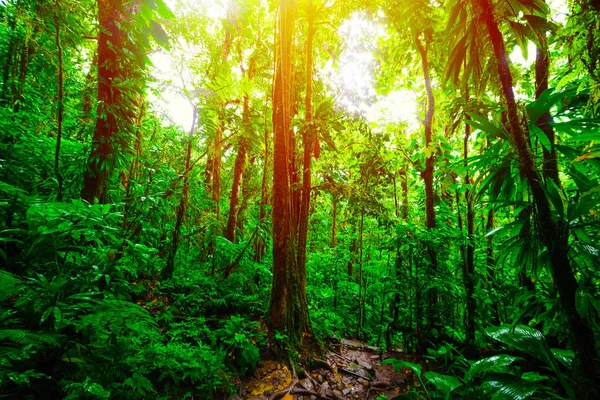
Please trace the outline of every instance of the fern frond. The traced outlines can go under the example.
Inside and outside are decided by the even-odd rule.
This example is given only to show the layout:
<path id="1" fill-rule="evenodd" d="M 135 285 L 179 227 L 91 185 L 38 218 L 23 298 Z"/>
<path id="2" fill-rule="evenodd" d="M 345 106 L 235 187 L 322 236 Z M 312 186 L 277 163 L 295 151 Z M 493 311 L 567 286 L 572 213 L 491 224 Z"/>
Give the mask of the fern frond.
<path id="1" fill-rule="evenodd" d="M 3 302 L 14 296 L 20 292 L 23 288 L 21 281 L 19 279 L 9 272 L 0 270 L 0 302 Z"/>
<path id="2" fill-rule="evenodd" d="M 127 301 L 117 300 L 104 300 L 97 305 L 100 310 L 96 313 L 87 315 L 80 320 L 76 325 L 78 330 L 89 327 L 95 330 L 108 326 L 113 331 L 119 331 L 124 329 L 137 330 L 135 329 L 153 330 L 157 330 L 158 326 L 149 312 L 139 305 Z"/>
<path id="3" fill-rule="evenodd" d="M 58 335 L 54 335 L 45 333 L 39 333 L 21 329 L 0 329 L 0 341 L 7 340 L 16 344 L 24 346 L 34 344 L 47 344 L 53 346 L 58 346 L 59 344 Z"/>

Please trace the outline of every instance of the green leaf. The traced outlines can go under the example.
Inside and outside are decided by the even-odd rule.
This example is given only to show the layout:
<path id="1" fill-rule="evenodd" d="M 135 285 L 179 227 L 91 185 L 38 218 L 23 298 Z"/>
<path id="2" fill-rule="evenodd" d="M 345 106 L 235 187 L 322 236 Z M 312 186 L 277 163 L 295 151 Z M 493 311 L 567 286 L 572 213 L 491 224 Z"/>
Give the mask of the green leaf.
<path id="1" fill-rule="evenodd" d="M 152 36 L 157 43 L 166 49 L 170 49 L 170 43 L 168 35 L 164 29 L 161 24 L 153 20 L 150 21 L 151 27 L 150 31 Z"/>
<path id="2" fill-rule="evenodd" d="M 469 370 L 465 375 L 465 380 L 468 381 L 478 374 L 482 372 L 495 371 L 506 367 L 518 360 L 524 360 L 520 357 L 512 356 L 504 354 L 499 354 L 501 355 L 496 355 L 479 360 L 472 364 Z"/>
<path id="3" fill-rule="evenodd" d="M 482 383 L 481 387 L 488 396 L 491 395 L 492 400 L 521 400 L 526 399 L 533 395 L 538 388 L 538 384 L 534 382 L 530 382 L 514 375 L 510 374 L 490 374 L 486 380 Z"/>
<path id="4" fill-rule="evenodd" d="M 53 311 L 55 307 L 49 307 L 49 308 L 45 310 L 45 311 L 40 319 L 40 324 L 41 326 L 44 322 Z"/>
<path id="5" fill-rule="evenodd" d="M 424 377 L 446 396 L 448 396 L 454 390 L 463 385 L 457 378 L 453 376 L 445 375 L 434 372 L 429 371 L 424 374 Z"/>
<path id="6" fill-rule="evenodd" d="M 588 132 L 590 133 L 585 133 L 573 136 L 567 139 L 567 141 L 584 141 L 582 142 L 596 141 L 600 140 L 600 132 Z"/>
<path id="7" fill-rule="evenodd" d="M 485 332 L 488 336 L 505 344 L 514 349 L 519 350 L 544 362 L 549 366 L 554 366 L 553 357 L 549 347 L 546 342 L 544 337 L 540 331 L 525 325 L 518 325 L 513 328 L 509 326 L 491 327 L 486 329 Z"/>
<path id="8" fill-rule="evenodd" d="M 572 368 L 575 355 L 574 357 L 574 351 L 572 350 L 562 349 L 552 348 L 551 351 L 555 358 L 568 368 Z"/>
<path id="9" fill-rule="evenodd" d="M 488 120 L 487 118 L 477 114 L 469 112 L 468 114 L 471 118 L 471 120 L 465 119 L 465 123 L 469 124 L 475 128 L 487 133 L 492 137 L 500 137 L 504 136 L 502 127 L 500 128 Z"/>
<path id="10" fill-rule="evenodd" d="M 560 219 L 565 219 L 565 209 L 560 189 L 554 181 L 553 179 L 545 179 L 546 186 L 542 186 L 547 194 L 548 198 L 554 207 Z"/>
<path id="11" fill-rule="evenodd" d="M 412 370 L 416 375 L 420 377 L 422 370 L 422 366 L 419 364 L 409 362 L 392 358 L 388 358 L 388 359 L 382 361 L 383 365 L 387 364 L 391 364 L 393 368 L 397 371 L 398 371 L 402 368 L 408 368 Z"/>

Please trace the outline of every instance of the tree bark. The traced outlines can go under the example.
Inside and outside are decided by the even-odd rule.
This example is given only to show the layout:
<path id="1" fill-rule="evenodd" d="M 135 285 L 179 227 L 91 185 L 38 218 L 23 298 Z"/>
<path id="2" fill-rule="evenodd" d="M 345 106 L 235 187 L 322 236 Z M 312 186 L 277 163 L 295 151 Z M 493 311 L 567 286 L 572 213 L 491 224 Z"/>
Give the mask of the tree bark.
<path id="1" fill-rule="evenodd" d="M 560 301 L 568 322 L 576 355 L 575 359 L 579 364 L 581 375 L 591 382 L 597 382 L 599 378 L 596 374 L 596 367 L 595 363 L 596 351 L 593 333 L 588 323 L 578 312 L 576 306 L 576 299 L 578 284 L 571 265 L 568 253 L 569 245 L 568 241 L 569 237 L 568 226 L 563 222 L 554 218 L 542 184 L 542 177 L 535 163 L 534 157 L 526 135 L 520 123 L 513 88 L 512 79 L 503 37 L 494 16 L 491 0 L 480 0 L 478 4 L 482 7 L 483 17 L 493 47 L 504 98 L 506 103 L 512 144 L 518 156 L 520 174 L 527 180 L 533 196 L 534 204 L 537 210 L 540 238 L 549 253 L 550 264 L 553 281 L 559 293 Z"/>
<path id="2" fill-rule="evenodd" d="M 399 172 L 401 179 L 402 199 L 402 218 L 404 221 L 408 221 L 408 180 L 407 171 L 405 170 L 400 170 Z"/>
<path id="3" fill-rule="evenodd" d="M 286 331 L 292 343 L 301 344 L 304 333 L 308 331 L 308 316 L 305 283 L 298 268 L 295 237 L 292 222 L 292 173 L 290 165 L 293 149 L 288 148 L 292 143 L 290 124 L 291 109 L 290 102 L 291 95 L 293 34 L 295 19 L 295 0 L 280 0 L 279 35 L 276 72 L 273 95 L 274 163 L 273 182 L 273 275 L 271 295 L 269 307 L 269 322 L 272 329 Z"/>
<path id="4" fill-rule="evenodd" d="M 64 77 L 63 56 L 63 52 L 60 35 L 60 27 L 58 17 L 55 10 L 54 20 L 55 24 L 55 43 L 57 47 L 58 63 L 58 89 L 57 100 L 58 104 L 57 117 L 57 131 L 55 152 L 54 167 L 55 176 L 57 180 L 57 201 L 62 201 L 63 193 L 63 178 L 60 169 L 60 155 L 63 127 L 64 105 Z M 59 4 L 56 4 L 56 8 L 58 9 Z"/>
<path id="5" fill-rule="evenodd" d="M 465 286 L 466 302 L 466 345 L 473 349 L 475 344 L 475 318 L 476 306 L 474 284 L 474 275 L 475 271 L 474 260 L 474 221 L 473 200 L 468 186 L 465 192 L 465 200 L 467 208 L 466 216 L 467 220 L 466 257 L 463 277 Z M 464 164 L 467 168 L 468 148 L 468 143 L 471 131 L 471 126 L 466 122 L 463 149 Z M 465 175 L 465 186 L 470 184 L 470 178 L 468 169 Z M 466 121 L 471 118 L 465 113 Z M 466 103 L 468 103 L 468 91 L 466 97 Z"/>
<path id="6" fill-rule="evenodd" d="M 310 212 L 311 188 L 311 172 L 312 148 L 316 133 L 313 126 L 312 115 L 313 75 L 313 42 L 315 30 L 314 29 L 314 10 L 312 0 L 308 0 L 307 9 L 307 22 L 308 26 L 307 31 L 306 58 L 306 84 L 305 107 L 305 128 L 302 133 L 303 153 L 302 194 L 300 203 L 300 207 L 298 237 L 298 267 L 299 277 L 302 285 L 305 285 L 306 275 L 306 259 L 308 228 L 308 224 Z"/>
<path id="7" fill-rule="evenodd" d="M 560 187 L 560 182 L 557 155 L 555 147 L 555 135 L 554 130 L 551 124 L 553 120 L 548 110 L 536 121 L 536 125 L 547 137 L 550 143 L 550 149 L 546 149 L 546 147 L 542 146 L 543 156 L 542 174 L 546 177 L 552 179 Z M 540 37 L 541 44 L 536 50 L 535 78 L 536 84 L 536 99 L 538 99 L 544 91 L 548 89 L 548 85 L 549 65 L 550 61 L 545 37 Z"/>
<path id="8" fill-rule="evenodd" d="M 191 161 L 191 153 L 193 144 L 193 140 L 197 118 L 197 107 L 193 106 L 193 117 L 187 144 L 185 162 L 185 169 L 183 172 L 183 187 L 180 201 L 176 211 L 176 223 L 172 233 L 172 240 L 171 247 L 168 254 L 165 268 L 163 272 L 163 277 L 170 278 L 173 276 L 175 263 L 175 258 L 178 248 L 181 228 L 184 219 L 188 201 L 189 189 L 189 177 Z"/>
<path id="9" fill-rule="evenodd" d="M 234 166 L 234 173 L 230 203 L 229 213 L 226 230 L 225 237 L 234 244 L 236 241 L 236 230 L 239 207 L 240 188 L 243 176 L 246 159 L 246 148 L 243 140 L 239 145 L 239 147 Z"/>
<path id="10" fill-rule="evenodd" d="M 418 33 L 415 37 L 415 42 L 421 59 L 427 97 L 427 102 L 426 113 L 424 122 L 425 140 L 425 147 L 428 148 L 432 141 L 432 132 L 433 118 L 435 105 L 430 76 L 430 70 L 428 58 L 428 50 L 429 38 L 426 37 L 424 47 Z M 434 155 L 433 152 L 426 158 L 426 164 L 425 169 L 422 175 L 425 185 L 426 207 L 426 226 L 429 231 L 437 227 L 436 226 L 434 203 L 433 180 Z M 439 327 L 440 323 L 440 317 L 438 307 L 438 293 L 437 288 L 431 288 L 428 297 L 430 313 L 430 323 L 433 328 Z M 433 246 L 429 245 L 428 250 L 431 266 L 431 270 L 433 275 L 437 274 L 438 265 L 437 254 Z"/>

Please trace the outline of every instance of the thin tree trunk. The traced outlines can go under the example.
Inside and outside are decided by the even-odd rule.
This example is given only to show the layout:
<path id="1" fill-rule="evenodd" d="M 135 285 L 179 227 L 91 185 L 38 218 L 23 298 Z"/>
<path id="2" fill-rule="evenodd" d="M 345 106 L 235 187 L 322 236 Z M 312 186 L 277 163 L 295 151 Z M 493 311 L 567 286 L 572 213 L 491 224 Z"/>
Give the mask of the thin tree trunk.
<path id="1" fill-rule="evenodd" d="M 543 159 L 542 174 L 546 177 L 551 178 L 559 187 L 560 185 L 557 154 L 555 147 L 555 135 L 554 130 L 551 124 L 553 120 L 548 110 L 536 121 L 536 125 L 547 137 L 550 143 L 550 150 L 542 145 Z M 536 86 L 536 99 L 538 99 L 544 91 L 548 89 L 549 68 L 550 62 L 546 39 L 545 36 L 538 35 L 540 42 L 540 47 L 536 48 L 535 78 Z"/>
<path id="2" fill-rule="evenodd" d="M 219 115 L 215 135 L 212 159 L 211 183 L 212 191 L 212 198 L 214 205 L 214 211 L 217 218 L 219 217 L 220 213 L 221 182 L 222 149 L 223 133 L 223 117 Z"/>
<path id="3" fill-rule="evenodd" d="M 225 237 L 234 244 L 236 241 L 236 230 L 239 207 L 240 187 L 243 176 L 246 159 L 246 148 L 243 143 L 239 143 L 239 147 L 235 162 L 232 189 L 230 200 L 230 205 Z"/>
<path id="4" fill-rule="evenodd" d="M 488 236 L 486 240 L 487 247 L 486 252 L 486 264 L 488 280 L 491 288 L 492 288 L 498 292 L 496 282 L 496 277 L 495 266 L 496 266 L 494 253 L 493 236 Z M 500 316 L 498 302 L 492 302 L 492 324 L 496 326 L 500 326 Z M 491 231 L 494 227 L 494 209 L 490 207 L 487 218 L 486 227 L 486 233 Z"/>
<path id="5" fill-rule="evenodd" d="M 596 373 L 595 357 L 597 356 L 593 332 L 588 323 L 579 313 L 576 306 L 576 299 L 578 284 L 573 271 L 568 254 L 569 245 L 568 240 L 569 235 L 568 228 L 563 221 L 557 220 L 553 217 L 549 201 L 544 191 L 541 174 L 537 168 L 528 140 L 521 126 L 513 89 L 512 77 L 502 34 L 494 17 L 493 8 L 491 0 L 483 0 L 479 3 L 483 8 L 483 20 L 487 28 L 493 46 L 503 93 L 507 107 L 511 138 L 519 160 L 519 170 L 526 179 L 531 189 L 538 216 L 540 239 L 548 251 L 553 281 L 559 293 L 560 301 L 568 322 L 576 355 L 575 359 L 579 363 L 581 375 L 591 382 L 597 382 L 599 378 Z"/>
<path id="6" fill-rule="evenodd" d="M 402 217 L 404 221 L 408 221 L 408 178 L 407 171 L 405 170 L 400 170 L 399 173 L 402 179 L 401 178 L 402 199 L 403 197 L 402 210 Z"/>
<path id="7" fill-rule="evenodd" d="M 197 106 L 193 106 L 193 117 L 186 150 L 185 165 L 183 180 L 183 187 L 181 199 L 176 211 L 176 223 L 172 233 L 172 241 L 163 275 L 166 278 L 172 278 L 174 271 L 175 257 L 178 249 L 180 233 L 184 218 L 187 206 L 189 190 L 189 178 L 191 159 L 191 154 L 197 116 Z"/>
<path id="8" fill-rule="evenodd" d="M 363 325 L 364 321 L 364 314 L 363 303 L 362 301 L 364 288 L 363 275 L 363 247 L 364 225 L 365 207 L 363 206 L 361 210 L 360 220 L 359 224 L 358 241 L 358 258 L 359 270 L 358 274 L 359 286 L 359 296 L 358 294 L 359 310 L 357 332 L 359 339 L 362 334 Z M 367 181 L 368 183 L 368 176 Z"/>
<path id="9" fill-rule="evenodd" d="M 463 277 L 465 286 L 466 302 L 466 312 L 467 316 L 466 327 L 466 345 L 473 349 L 475 344 L 475 318 L 476 306 L 474 284 L 474 275 L 475 271 L 474 262 L 474 222 L 473 199 L 470 191 L 467 186 L 471 184 L 468 169 L 465 175 L 465 184 L 467 188 L 465 192 L 465 200 L 467 208 L 466 216 L 467 220 L 466 255 L 464 274 Z M 468 146 L 471 130 L 471 126 L 465 122 L 465 131 L 463 149 L 464 166 L 467 167 L 468 152 Z M 467 90 L 466 99 L 466 104 L 468 103 L 469 97 Z M 466 113 L 465 119 L 470 121 L 470 117 Z"/>
<path id="10" fill-rule="evenodd" d="M 55 9 L 54 21 L 55 19 L 55 43 L 57 47 L 58 63 L 58 96 L 57 100 L 58 104 L 57 119 L 57 132 L 54 165 L 54 170 L 57 181 L 57 201 L 61 201 L 63 196 L 63 178 L 60 172 L 60 155 L 63 127 L 64 105 L 64 81 L 63 77 L 64 72 L 63 61 L 63 52 L 60 35 L 60 28 L 57 14 Z M 58 9 L 60 5 L 56 4 L 56 8 Z"/>
<path id="11" fill-rule="evenodd" d="M 298 263 L 299 275 L 301 279 L 305 280 L 306 270 L 306 259 L 308 228 L 308 223 L 310 210 L 311 190 L 311 171 L 312 149 L 315 136 L 315 132 L 313 128 L 312 113 L 313 73 L 313 49 L 314 27 L 314 10 L 312 0 L 308 0 L 307 9 L 307 21 L 308 25 L 306 51 L 306 85 L 305 108 L 305 128 L 302 135 L 303 149 L 303 162 L 302 195 L 300 206 L 298 241 Z"/>
<path id="12" fill-rule="evenodd" d="M 428 149 L 432 141 L 432 129 L 434 110 L 435 105 L 430 76 L 428 56 L 429 37 L 425 39 L 425 48 L 422 44 L 418 34 L 416 34 L 415 41 L 421 59 L 428 102 L 427 103 L 426 114 L 424 122 L 425 138 L 425 147 Z M 429 231 L 436 228 L 435 212 L 434 205 L 433 178 L 434 156 L 433 151 L 426 159 L 426 163 L 425 170 L 422 175 L 425 184 L 426 208 L 426 226 Z M 430 315 L 431 328 L 438 328 L 440 324 L 440 316 L 438 308 L 438 292 L 436 287 L 430 289 L 428 298 Z M 432 245 L 428 245 L 428 250 L 431 266 L 431 271 L 434 276 L 437 274 L 438 264 L 436 251 Z"/>
<path id="13" fill-rule="evenodd" d="M 332 203 L 333 201 L 332 210 L 332 220 L 331 241 L 331 247 L 336 249 L 337 245 L 337 228 L 338 198 L 336 194 L 333 194 L 332 197 L 333 198 Z"/>
<path id="14" fill-rule="evenodd" d="M 264 146 L 265 150 L 264 154 L 262 175 L 259 220 L 259 224 L 263 223 L 266 217 L 266 207 L 268 203 L 268 176 L 269 148 L 269 132 L 265 125 L 264 132 Z M 255 256 L 256 261 L 260 262 L 265 254 L 266 248 L 266 244 L 264 238 L 260 235 L 258 235 L 254 245 Z"/>

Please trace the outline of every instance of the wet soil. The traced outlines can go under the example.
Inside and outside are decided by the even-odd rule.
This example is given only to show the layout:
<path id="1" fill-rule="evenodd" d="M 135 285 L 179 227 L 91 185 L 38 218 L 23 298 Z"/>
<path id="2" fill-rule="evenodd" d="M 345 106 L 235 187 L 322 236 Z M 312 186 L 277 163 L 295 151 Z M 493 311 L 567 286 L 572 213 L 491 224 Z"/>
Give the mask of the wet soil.
<path id="1" fill-rule="evenodd" d="M 251 378 L 242 383 L 240 393 L 230 396 L 229 400 L 245 399 L 250 400 L 270 400 L 285 399 L 309 400 L 324 399 L 337 400 L 344 399 L 361 400 L 374 399 L 383 394 L 389 399 L 407 392 L 418 384 L 411 370 L 407 369 L 397 372 L 389 365 L 382 365 L 382 361 L 387 358 L 395 358 L 418 363 L 417 356 L 397 351 L 382 352 L 380 348 L 369 346 L 357 341 L 343 339 L 337 343 L 330 344 L 328 350 L 322 359 L 315 359 L 296 369 L 284 361 L 265 360 L 260 362 L 257 369 Z"/>

